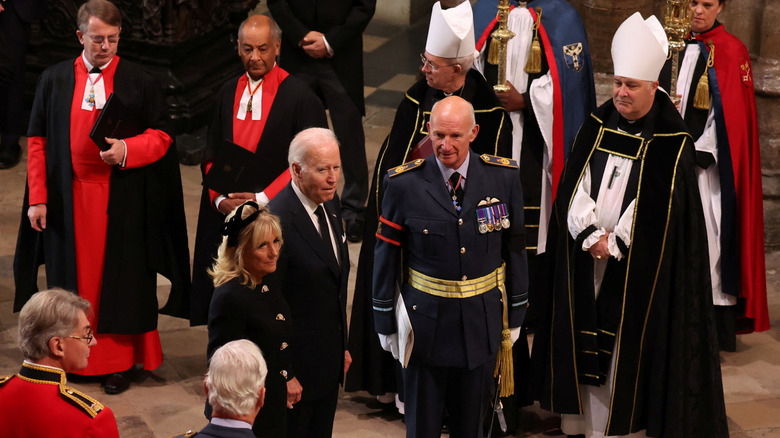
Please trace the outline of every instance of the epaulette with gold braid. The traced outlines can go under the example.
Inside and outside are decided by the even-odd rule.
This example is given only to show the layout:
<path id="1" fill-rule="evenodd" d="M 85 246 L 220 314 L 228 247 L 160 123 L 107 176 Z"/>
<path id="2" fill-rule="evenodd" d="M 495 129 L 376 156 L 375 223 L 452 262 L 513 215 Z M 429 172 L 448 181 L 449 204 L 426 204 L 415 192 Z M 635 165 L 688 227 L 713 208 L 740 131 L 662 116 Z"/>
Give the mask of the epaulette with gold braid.
<path id="1" fill-rule="evenodd" d="M 0 388 L 2 387 L 9 381 L 14 377 L 14 375 L 10 375 L 8 376 L 0 376 Z"/>
<path id="2" fill-rule="evenodd" d="M 480 157 L 483 161 L 488 164 L 511 168 L 518 168 L 519 166 L 518 162 L 515 160 L 503 157 L 486 154 L 482 154 Z"/>
<path id="3" fill-rule="evenodd" d="M 387 173 L 389 177 L 393 177 L 408 171 L 415 169 L 419 167 L 424 163 L 425 159 L 420 158 L 413 161 L 395 167 L 388 170 Z"/>
<path id="4" fill-rule="evenodd" d="M 60 385 L 60 392 L 63 398 L 89 415 L 93 418 L 99 414 L 105 407 L 100 402 L 88 395 L 74 388 L 64 385 Z"/>

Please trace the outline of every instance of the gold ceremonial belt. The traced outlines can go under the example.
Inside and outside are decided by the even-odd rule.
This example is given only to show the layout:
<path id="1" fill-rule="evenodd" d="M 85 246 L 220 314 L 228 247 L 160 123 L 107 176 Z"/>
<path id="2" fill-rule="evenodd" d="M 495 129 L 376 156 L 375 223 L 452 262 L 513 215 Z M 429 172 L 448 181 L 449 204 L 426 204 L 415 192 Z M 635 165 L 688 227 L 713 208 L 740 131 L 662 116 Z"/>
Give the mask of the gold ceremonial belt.
<path id="1" fill-rule="evenodd" d="M 428 294 L 445 298 L 467 298 L 477 296 L 503 285 L 505 281 L 505 263 L 494 271 L 484 276 L 475 279 L 462 281 L 440 279 L 428 276 L 409 267 L 409 284 L 416 289 Z"/>

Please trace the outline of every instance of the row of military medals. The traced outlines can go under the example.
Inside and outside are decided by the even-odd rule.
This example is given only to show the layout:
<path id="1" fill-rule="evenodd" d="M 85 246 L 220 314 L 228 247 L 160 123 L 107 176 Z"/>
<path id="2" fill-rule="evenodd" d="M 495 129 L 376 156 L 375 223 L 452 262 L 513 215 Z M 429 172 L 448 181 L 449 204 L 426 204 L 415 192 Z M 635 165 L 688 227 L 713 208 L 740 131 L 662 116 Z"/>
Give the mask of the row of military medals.
<path id="1" fill-rule="evenodd" d="M 478 224 L 478 231 L 482 234 L 509 228 L 511 224 L 509 218 L 507 208 L 505 203 L 501 203 L 497 198 L 487 198 L 479 202 L 476 213 Z"/>

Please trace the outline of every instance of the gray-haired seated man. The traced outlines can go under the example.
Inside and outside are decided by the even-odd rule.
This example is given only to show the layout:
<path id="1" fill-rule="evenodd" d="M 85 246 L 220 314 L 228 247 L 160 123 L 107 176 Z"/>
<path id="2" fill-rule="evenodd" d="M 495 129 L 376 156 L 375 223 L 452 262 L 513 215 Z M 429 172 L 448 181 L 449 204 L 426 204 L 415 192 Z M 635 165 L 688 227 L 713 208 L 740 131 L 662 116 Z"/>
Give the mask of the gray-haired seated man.
<path id="1" fill-rule="evenodd" d="M 259 348 L 251 341 L 243 339 L 229 342 L 216 350 L 210 361 L 209 369 L 204 380 L 204 387 L 209 403 L 213 409 L 211 422 L 199 432 L 193 434 L 191 431 L 177 437 L 220 438 L 253 438 L 252 425 L 264 402 L 267 367 Z"/>

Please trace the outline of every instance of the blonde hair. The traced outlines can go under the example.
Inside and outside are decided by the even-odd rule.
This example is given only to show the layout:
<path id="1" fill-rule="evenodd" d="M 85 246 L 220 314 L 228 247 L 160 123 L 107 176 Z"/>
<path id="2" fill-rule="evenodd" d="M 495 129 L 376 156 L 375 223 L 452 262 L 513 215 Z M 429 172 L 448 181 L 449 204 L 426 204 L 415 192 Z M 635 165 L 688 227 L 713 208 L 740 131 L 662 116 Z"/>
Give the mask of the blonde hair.
<path id="1" fill-rule="evenodd" d="M 225 224 L 226 230 L 230 229 L 229 223 L 233 222 L 238 224 L 257 212 L 256 216 L 251 222 L 232 228 L 231 233 L 236 239 L 236 245 L 230 246 L 231 235 L 224 235 L 214 264 L 207 272 L 213 279 L 214 286 L 217 287 L 237 277 L 243 278 L 240 284 L 255 288 L 261 279 L 255 277 L 246 269 L 244 257 L 248 249 L 256 248 L 273 233 L 282 243 L 282 230 L 279 218 L 263 207 L 258 207 L 256 203 L 250 201 L 239 206 L 226 217 Z M 234 219 L 235 215 L 240 213 L 242 217 Z"/>

